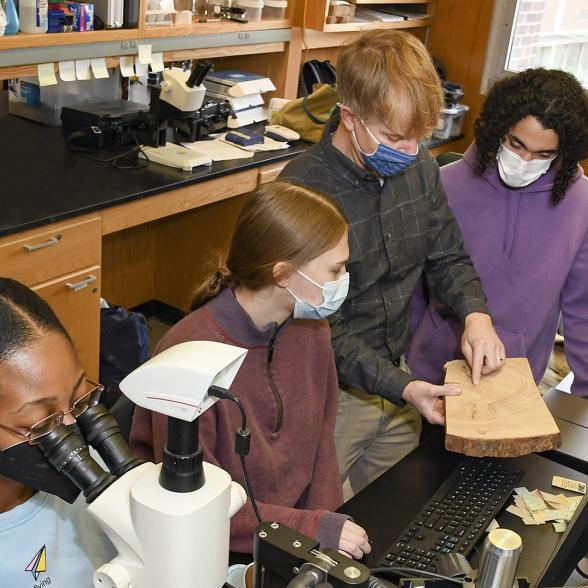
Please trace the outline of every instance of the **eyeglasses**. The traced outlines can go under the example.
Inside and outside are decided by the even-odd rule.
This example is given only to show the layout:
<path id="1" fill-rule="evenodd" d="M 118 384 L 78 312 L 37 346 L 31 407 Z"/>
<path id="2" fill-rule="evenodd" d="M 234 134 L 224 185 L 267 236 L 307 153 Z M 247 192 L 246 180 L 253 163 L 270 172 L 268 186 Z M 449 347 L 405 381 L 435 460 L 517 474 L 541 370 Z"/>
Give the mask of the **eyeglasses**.
<path id="1" fill-rule="evenodd" d="M 29 444 L 32 445 L 39 443 L 40 438 L 50 433 L 56 428 L 62 424 L 66 415 L 72 414 L 75 419 L 81 415 L 89 408 L 95 406 L 99 402 L 104 386 L 92 382 L 87 379 L 86 384 L 88 391 L 82 396 L 74 402 L 69 410 L 65 412 L 59 411 L 37 422 L 29 428 L 23 428 L 19 431 L 0 424 L 0 428 L 10 432 L 26 439 Z"/>

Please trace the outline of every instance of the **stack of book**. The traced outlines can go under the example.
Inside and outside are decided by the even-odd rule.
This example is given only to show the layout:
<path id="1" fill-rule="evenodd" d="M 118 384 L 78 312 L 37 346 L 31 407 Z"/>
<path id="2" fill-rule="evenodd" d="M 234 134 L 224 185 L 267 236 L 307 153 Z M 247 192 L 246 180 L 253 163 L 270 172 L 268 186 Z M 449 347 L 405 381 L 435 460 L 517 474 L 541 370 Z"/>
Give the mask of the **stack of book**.
<path id="1" fill-rule="evenodd" d="M 404 17 L 397 15 L 388 13 L 380 9 L 376 9 L 361 7 L 357 7 L 355 14 L 355 22 L 386 22 L 403 21 Z"/>
<path id="2" fill-rule="evenodd" d="M 236 114 L 236 118 L 229 117 L 227 124 L 229 128 L 237 128 L 247 125 L 268 120 L 269 113 L 264 104 L 263 93 L 276 90 L 275 86 L 269 78 L 248 72 L 231 70 L 210 73 L 204 82 L 207 96 L 219 100 L 227 100 Z"/>
<path id="3" fill-rule="evenodd" d="M 408 10 L 402 8 L 398 8 L 394 5 L 379 5 L 376 7 L 358 7 L 355 14 L 355 22 L 391 22 L 407 20 L 414 20 L 426 18 L 430 16 L 428 13 Z"/>

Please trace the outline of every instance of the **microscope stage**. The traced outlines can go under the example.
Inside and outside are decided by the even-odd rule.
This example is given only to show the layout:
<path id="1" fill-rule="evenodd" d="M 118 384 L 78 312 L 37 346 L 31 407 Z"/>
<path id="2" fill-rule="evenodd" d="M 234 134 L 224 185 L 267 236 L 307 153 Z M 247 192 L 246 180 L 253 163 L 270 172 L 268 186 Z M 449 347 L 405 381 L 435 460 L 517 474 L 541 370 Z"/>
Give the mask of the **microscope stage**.
<path id="1" fill-rule="evenodd" d="M 179 168 L 185 171 L 190 171 L 195 167 L 203 165 L 212 165 L 212 159 L 206 154 L 171 143 L 167 143 L 165 146 L 155 147 L 143 146 L 139 154 L 140 158 L 165 165 L 175 168 Z"/>

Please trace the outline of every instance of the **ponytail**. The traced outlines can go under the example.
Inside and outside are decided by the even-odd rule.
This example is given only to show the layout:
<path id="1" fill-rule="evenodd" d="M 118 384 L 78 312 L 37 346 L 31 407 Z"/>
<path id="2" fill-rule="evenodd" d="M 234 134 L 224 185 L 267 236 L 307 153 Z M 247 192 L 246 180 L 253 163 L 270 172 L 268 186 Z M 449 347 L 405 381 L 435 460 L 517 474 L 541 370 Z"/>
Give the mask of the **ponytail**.
<path id="1" fill-rule="evenodd" d="M 233 274 L 224 263 L 216 271 L 211 274 L 199 285 L 195 288 L 192 300 L 190 306 L 190 310 L 193 311 L 207 303 L 210 300 L 218 295 L 227 285 L 233 281 Z"/>

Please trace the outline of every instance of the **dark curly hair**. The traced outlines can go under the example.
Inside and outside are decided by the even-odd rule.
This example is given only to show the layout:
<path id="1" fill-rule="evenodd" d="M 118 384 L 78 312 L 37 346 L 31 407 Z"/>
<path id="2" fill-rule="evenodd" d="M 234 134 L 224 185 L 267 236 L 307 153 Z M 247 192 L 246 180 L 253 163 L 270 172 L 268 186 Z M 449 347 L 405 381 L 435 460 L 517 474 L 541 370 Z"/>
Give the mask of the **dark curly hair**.
<path id="1" fill-rule="evenodd" d="M 502 139 L 511 127 L 529 115 L 536 117 L 545 129 L 551 129 L 557 133 L 559 140 L 558 158 L 559 168 L 555 176 L 551 199 L 552 206 L 557 205 L 564 197 L 566 191 L 576 172 L 578 163 L 588 155 L 588 99 L 582 86 L 574 76 L 561 70 L 552 70 L 538 68 L 524 71 L 517 75 L 497 82 L 492 88 L 474 126 L 477 152 L 474 172 L 481 177 L 490 165 L 495 165 L 495 159 Z"/>

